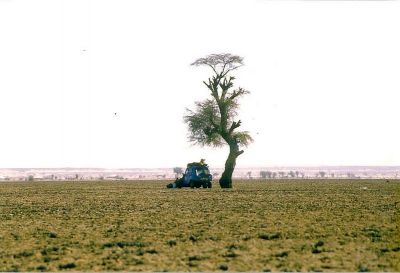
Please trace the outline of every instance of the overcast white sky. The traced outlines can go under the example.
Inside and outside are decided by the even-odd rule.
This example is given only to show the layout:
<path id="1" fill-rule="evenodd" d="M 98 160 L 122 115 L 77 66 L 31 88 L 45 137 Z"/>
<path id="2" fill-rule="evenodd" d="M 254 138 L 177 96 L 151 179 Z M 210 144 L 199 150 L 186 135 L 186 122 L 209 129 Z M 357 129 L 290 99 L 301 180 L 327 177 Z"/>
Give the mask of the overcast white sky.
<path id="1" fill-rule="evenodd" d="M 134 0 L 0 0 L 0 167 L 162 167 L 183 166 L 188 162 L 204 158 L 214 167 L 223 166 L 228 149 L 199 148 L 188 143 L 186 126 L 183 122 L 185 107 L 192 107 L 195 100 L 205 99 L 209 94 L 202 83 L 211 73 L 206 68 L 190 67 L 191 62 L 208 54 L 226 52 L 245 57 L 245 66 L 236 72 L 237 84 L 252 92 L 243 102 L 240 115 L 244 128 L 250 131 L 255 141 L 238 160 L 238 166 L 321 165 L 400 165 L 400 106 L 400 1 L 314 1 L 210 0 Z"/>

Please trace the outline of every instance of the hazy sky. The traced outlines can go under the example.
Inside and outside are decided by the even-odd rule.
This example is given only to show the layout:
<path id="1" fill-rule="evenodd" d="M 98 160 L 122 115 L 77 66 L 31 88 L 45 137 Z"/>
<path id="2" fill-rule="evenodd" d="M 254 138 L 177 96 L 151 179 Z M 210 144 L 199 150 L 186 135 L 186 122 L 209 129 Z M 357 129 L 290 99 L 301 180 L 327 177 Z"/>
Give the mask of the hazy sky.
<path id="1" fill-rule="evenodd" d="M 205 99 L 210 94 L 202 83 L 211 73 L 207 68 L 191 67 L 191 62 L 208 54 L 225 52 L 244 56 L 245 66 L 236 72 L 237 84 L 252 92 L 243 101 L 240 115 L 244 128 L 250 131 L 255 141 L 238 159 L 238 166 L 317 165 L 400 165 L 400 34 L 400 1 L 331 1 L 181 0 L 125 0 L 0 0 L 0 167 L 173 167 L 204 158 L 213 166 L 223 166 L 228 150 L 196 147 L 187 142 L 187 131 L 183 119 L 186 107 L 192 107 L 195 100 Z"/>

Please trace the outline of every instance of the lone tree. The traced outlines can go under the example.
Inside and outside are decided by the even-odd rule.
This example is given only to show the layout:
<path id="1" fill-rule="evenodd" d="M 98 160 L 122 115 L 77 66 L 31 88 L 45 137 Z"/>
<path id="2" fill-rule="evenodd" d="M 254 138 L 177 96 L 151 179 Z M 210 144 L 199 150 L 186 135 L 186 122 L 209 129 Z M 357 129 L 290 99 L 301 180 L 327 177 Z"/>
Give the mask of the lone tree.
<path id="1" fill-rule="evenodd" d="M 207 66 L 212 69 L 213 74 L 208 80 L 203 82 L 210 92 L 211 98 L 201 101 L 196 102 L 195 110 L 188 110 L 183 120 L 188 124 L 189 132 L 189 140 L 194 143 L 204 146 L 208 146 L 219 147 L 225 145 L 229 146 L 229 154 L 225 164 L 225 168 L 219 181 L 221 188 L 232 188 L 232 176 L 236 163 L 236 158 L 244 152 L 241 147 L 246 146 L 252 142 L 252 138 L 247 131 L 240 131 L 236 130 L 241 126 L 241 120 L 235 120 L 239 106 L 238 99 L 250 92 L 240 87 L 233 89 L 233 82 L 236 78 L 229 74 L 243 65 L 243 58 L 232 54 L 213 54 L 197 60 L 190 65 L 197 66 Z"/>
<path id="2" fill-rule="evenodd" d="M 183 174 L 183 168 L 179 167 L 175 167 L 174 166 L 173 171 L 175 174 L 176 178 L 180 177 L 178 176 L 182 174 Z"/>

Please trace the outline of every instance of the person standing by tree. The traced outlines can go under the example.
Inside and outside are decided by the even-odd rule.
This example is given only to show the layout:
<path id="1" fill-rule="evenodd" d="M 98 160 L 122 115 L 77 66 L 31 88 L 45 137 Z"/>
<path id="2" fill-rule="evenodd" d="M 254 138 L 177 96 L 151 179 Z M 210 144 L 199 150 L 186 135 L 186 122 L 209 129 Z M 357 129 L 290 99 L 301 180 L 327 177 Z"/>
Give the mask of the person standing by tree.
<path id="1" fill-rule="evenodd" d="M 187 123 L 189 131 L 189 140 L 202 146 L 212 146 L 217 147 L 225 145 L 229 146 L 229 154 L 225 164 L 225 168 L 219 181 L 221 188 L 232 188 L 232 175 L 236 165 L 236 158 L 243 153 L 242 146 L 246 146 L 253 141 L 250 135 L 247 131 L 236 131 L 242 125 L 240 120 L 235 120 L 239 106 L 238 99 L 250 92 L 242 88 L 233 89 L 233 81 L 236 79 L 230 73 L 243 65 L 243 58 L 239 56 L 230 54 L 212 54 L 203 58 L 199 58 L 190 65 L 197 66 L 207 66 L 212 69 L 213 75 L 208 80 L 203 82 L 211 93 L 211 98 L 202 101 L 196 102 L 196 108 L 194 111 L 187 109 L 187 113 L 184 118 L 185 123 Z"/>

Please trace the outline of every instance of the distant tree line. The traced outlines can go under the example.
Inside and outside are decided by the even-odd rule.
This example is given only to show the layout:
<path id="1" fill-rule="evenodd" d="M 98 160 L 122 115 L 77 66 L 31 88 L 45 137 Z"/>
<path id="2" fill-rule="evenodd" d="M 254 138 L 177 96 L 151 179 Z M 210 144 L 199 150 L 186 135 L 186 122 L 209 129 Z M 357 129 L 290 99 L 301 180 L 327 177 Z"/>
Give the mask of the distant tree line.
<path id="1" fill-rule="evenodd" d="M 337 177 L 334 172 L 330 173 L 329 173 L 325 171 L 319 171 L 314 174 L 310 175 L 306 175 L 304 172 L 296 171 L 298 170 L 294 171 L 293 170 L 285 172 L 286 171 L 264 171 L 264 170 L 259 173 L 260 178 L 265 179 L 282 179 L 284 178 L 293 179 L 316 178 L 333 178 Z M 349 172 L 345 174 L 347 178 L 354 178 L 357 176 L 354 174 Z M 248 172 L 247 175 L 248 178 L 252 178 L 248 174 L 252 172 Z"/>
<path id="2" fill-rule="evenodd" d="M 296 171 L 283 172 L 285 171 L 274 172 L 270 171 L 260 171 L 260 177 L 264 179 L 268 179 L 285 178 L 304 178 L 305 176 L 306 175 L 302 172 Z"/>

